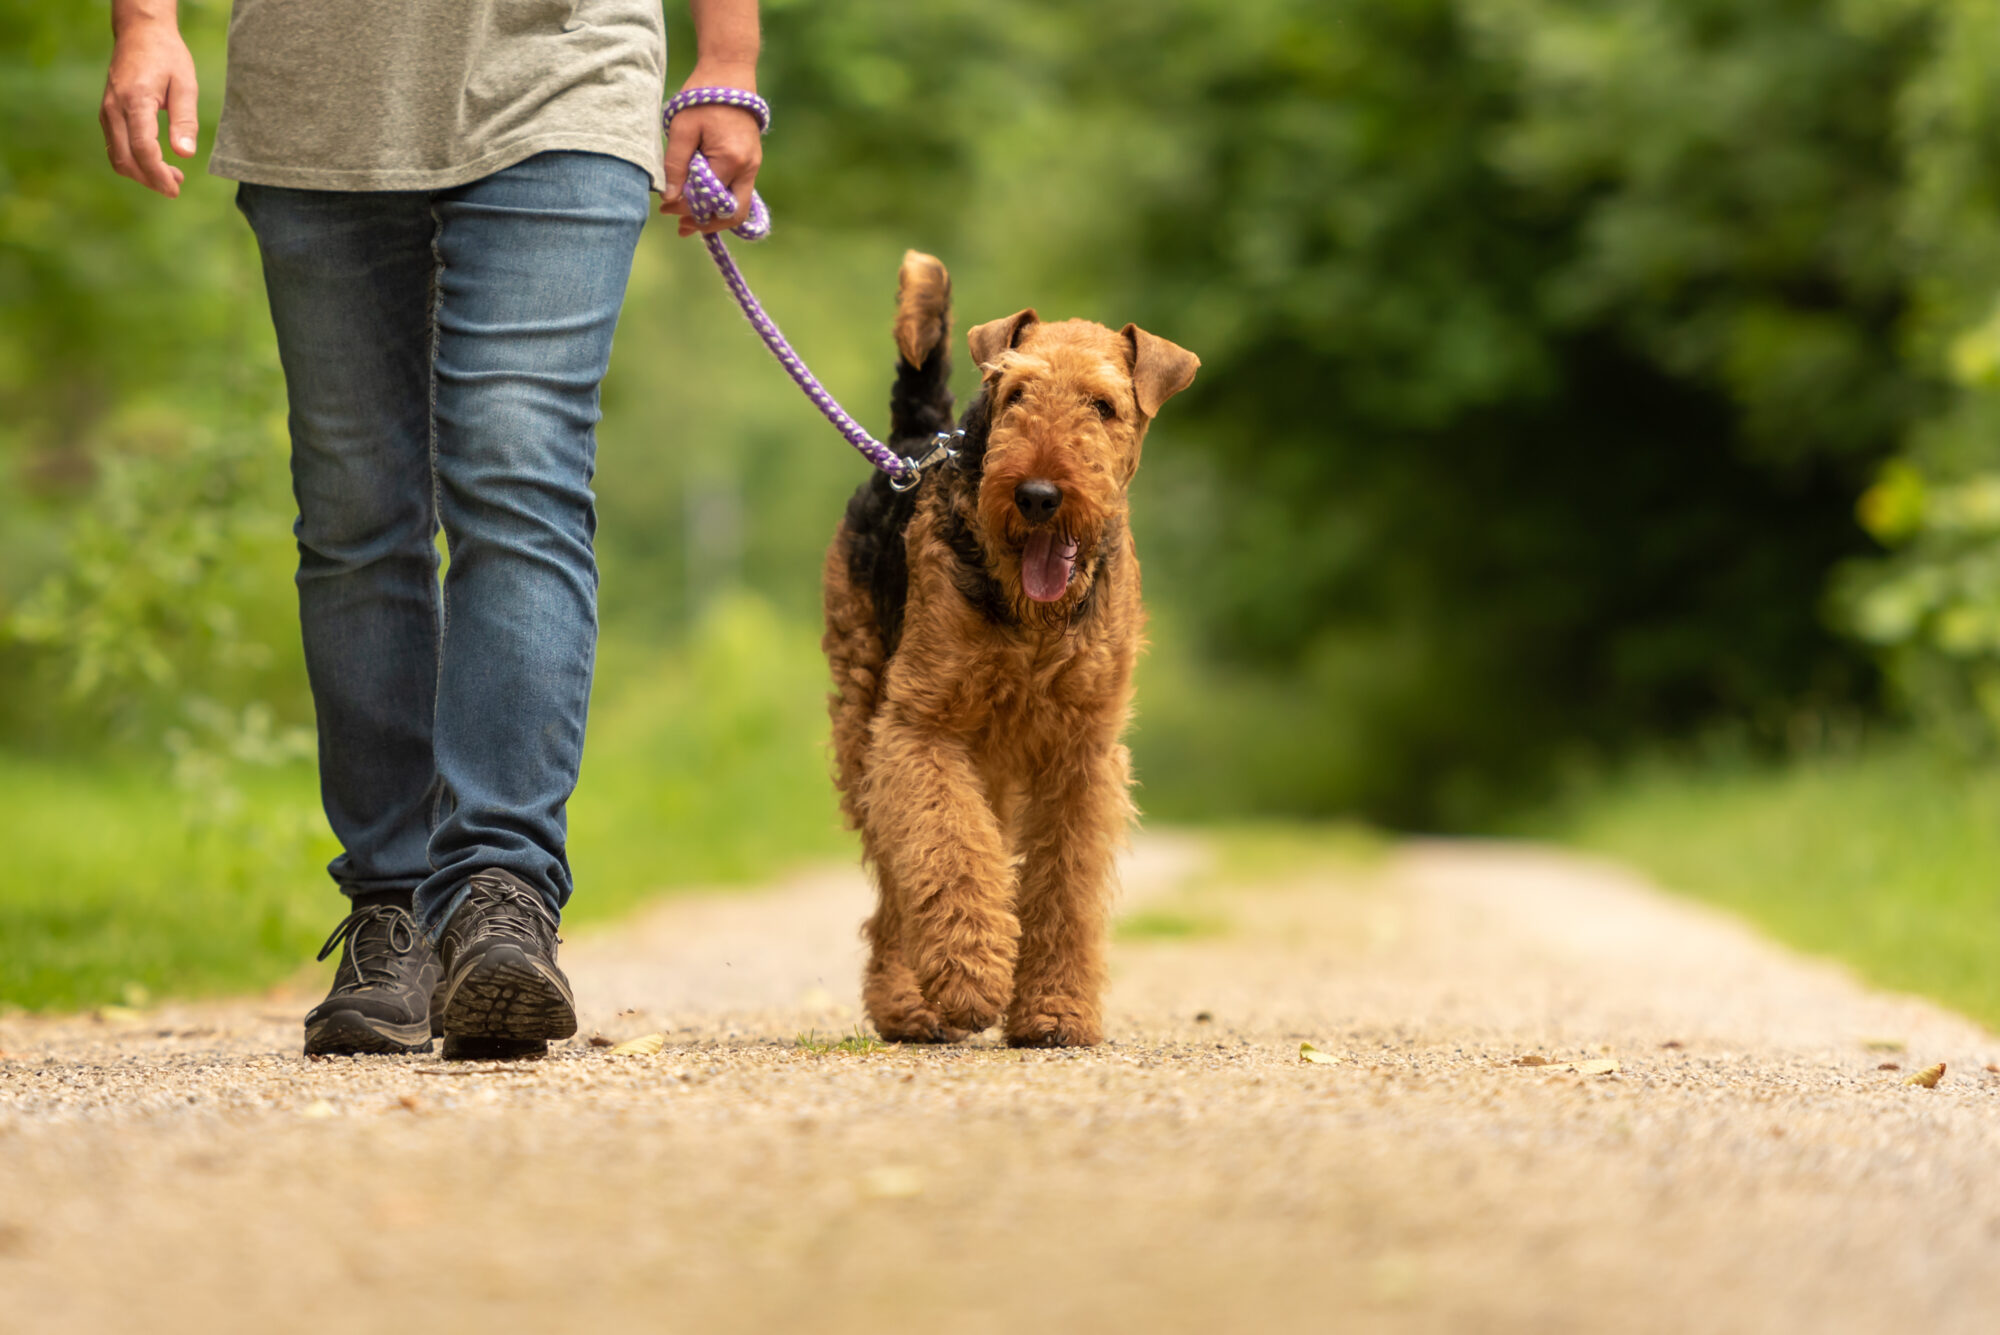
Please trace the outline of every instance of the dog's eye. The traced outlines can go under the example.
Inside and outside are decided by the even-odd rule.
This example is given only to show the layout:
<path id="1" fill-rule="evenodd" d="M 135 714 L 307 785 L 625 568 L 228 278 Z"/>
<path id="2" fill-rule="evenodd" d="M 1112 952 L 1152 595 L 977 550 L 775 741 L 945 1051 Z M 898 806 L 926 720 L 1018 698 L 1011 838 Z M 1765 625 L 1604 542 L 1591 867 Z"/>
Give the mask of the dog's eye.
<path id="1" fill-rule="evenodd" d="M 1100 397 L 1092 400 L 1091 405 L 1102 420 L 1111 420 L 1117 415 L 1114 405 L 1108 400 Z"/>
<path id="2" fill-rule="evenodd" d="M 1014 406 L 1020 401 L 1024 393 L 1024 386 L 1017 385 L 1008 391 L 1003 400 L 1002 405 L 1003 410 Z"/>

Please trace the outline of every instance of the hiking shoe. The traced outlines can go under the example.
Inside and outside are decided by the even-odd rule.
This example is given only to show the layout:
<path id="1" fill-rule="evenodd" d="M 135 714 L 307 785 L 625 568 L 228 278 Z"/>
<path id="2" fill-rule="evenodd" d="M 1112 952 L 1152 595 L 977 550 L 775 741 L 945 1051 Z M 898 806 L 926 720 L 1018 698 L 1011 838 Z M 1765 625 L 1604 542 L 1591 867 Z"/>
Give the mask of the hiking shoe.
<path id="1" fill-rule="evenodd" d="M 375 904 L 355 910 L 337 926 L 316 957 L 322 962 L 343 942 L 346 947 L 328 996 L 305 1017 L 305 1054 L 309 1056 L 430 1052 L 434 1035 L 433 1000 L 442 974 L 438 957 L 405 908 Z"/>
<path id="2" fill-rule="evenodd" d="M 441 1013 L 445 1060 L 501 1059 L 537 1056 L 546 1052 L 548 1041 L 573 1036 L 577 1028 L 573 995 L 567 979 L 556 964 L 557 920 L 541 895 L 510 873 L 492 867 L 473 875 L 467 883 L 469 893 L 447 923 L 438 944 L 444 975 Z"/>

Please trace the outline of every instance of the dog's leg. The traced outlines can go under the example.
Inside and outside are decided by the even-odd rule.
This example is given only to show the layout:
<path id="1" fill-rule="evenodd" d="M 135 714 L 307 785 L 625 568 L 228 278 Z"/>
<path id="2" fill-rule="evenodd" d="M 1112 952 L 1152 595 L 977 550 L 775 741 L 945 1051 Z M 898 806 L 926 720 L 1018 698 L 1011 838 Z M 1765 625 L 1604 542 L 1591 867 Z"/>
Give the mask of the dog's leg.
<path id="1" fill-rule="evenodd" d="M 863 926 L 870 953 L 863 980 L 863 1006 L 879 1035 L 889 1042 L 958 1042 L 966 1033 L 946 1026 L 935 1009 L 925 1002 L 918 979 L 904 956 L 903 941 L 905 931 L 901 889 L 865 834 L 868 860 L 875 870 L 878 892 L 877 910 Z"/>
<path id="2" fill-rule="evenodd" d="M 952 737 L 881 715 L 869 765 L 867 805 L 871 840 L 898 894 L 904 955 L 925 1000 L 947 1028 L 976 1034 L 996 1023 L 1011 991 L 1017 924 L 1011 911 L 1012 873 L 997 820 L 986 800 L 985 787 L 966 748 Z"/>
<path id="3" fill-rule="evenodd" d="M 1125 747 L 1115 744 L 1073 765 L 1054 766 L 1028 793 L 1022 811 L 1019 957 L 1004 1035 L 1012 1046 L 1089 1046 L 1102 1040 L 1101 1000 L 1106 976 L 1106 940 L 1116 854 L 1134 811 L 1129 796 L 1129 763 Z"/>

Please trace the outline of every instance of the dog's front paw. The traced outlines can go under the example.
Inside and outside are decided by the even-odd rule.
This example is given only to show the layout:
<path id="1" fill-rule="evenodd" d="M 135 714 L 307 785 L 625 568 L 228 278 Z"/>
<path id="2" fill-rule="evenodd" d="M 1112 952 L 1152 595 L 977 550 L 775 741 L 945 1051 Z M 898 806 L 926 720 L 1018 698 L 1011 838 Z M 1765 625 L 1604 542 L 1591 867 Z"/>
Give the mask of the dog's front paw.
<path id="1" fill-rule="evenodd" d="M 925 1002 L 935 1010 L 945 1026 L 969 1035 L 984 1031 L 998 1022 L 1005 1007 L 1009 979 L 999 975 L 986 979 L 961 967 L 948 966 L 922 984 Z"/>
<path id="2" fill-rule="evenodd" d="M 948 1027 L 942 1021 L 933 1017 L 927 1021 L 918 1020 L 901 1024 L 876 1022 L 877 1033 L 885 1042 L 919 1044 L 949 1044 L 961 1041 L 968 1036 L 965 1031 Z"/>
<path id="3" fill-rule="evenodd" d="M 937 1012 L 920 1001 L 913 992 L 906 995 L 882 996 L 870 995 L 866 997 L 869 1017 L 879 1036 L 887 1042 L 930 1044 L 956 1043 L 967 1036 L 964 1030 L 947 1025 Z"/>
<path id="4" fill-rule="evenodd" d="M 1071 1010 L 1047 1009 L 1009 1015 L 1005 1032 L 1006 1043 L 1012 1047 L 1042 1047 L 1046 1048 L 1095 1046 L 1102 1041 L 1102 1026 L 1096 1018 Z"/>

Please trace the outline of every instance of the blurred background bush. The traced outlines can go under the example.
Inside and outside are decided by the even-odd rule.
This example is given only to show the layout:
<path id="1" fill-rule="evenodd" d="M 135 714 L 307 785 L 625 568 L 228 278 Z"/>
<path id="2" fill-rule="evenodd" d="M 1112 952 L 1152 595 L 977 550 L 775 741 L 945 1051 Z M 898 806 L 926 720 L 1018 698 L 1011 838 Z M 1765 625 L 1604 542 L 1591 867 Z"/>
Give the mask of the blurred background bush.
<path id="1" fill-rule="evenodd" d="M 1707 766 L 1815 762 L 1914 726 L 1917 752 L 1981 761 L 2000 718 L 2000 9 L 1974 0 L 1154 0 L 1095 4 L 766 0 L 764 90 L 778 109 L 762 182 L 778 234 L 743 257 L 755 287 L 840 399 L 879 423 L 892 353 L 886 327 L 897 256 L 914 244 L 953 266 L 961 326 L 1022 307 L 1144 325 L 1199 352 L 1204 369 L 1155 430 L 1134 503 L 1156 628 L 1135 741 L 1144 807 L 1163 818 L 1356 815 L 1400 829 L 1469 830 L 1544 820 L 1641 756 L 1680 755 Z M 126 984 L 232 986 L 270 975 L 332 920 L 293 607 L 283 397 L 252 245 L 224 182 L 198 174 L 171 204 L 108 172 L 94 116 L 110 39 L 98 8 L 0 1 L 0 831 L 29 852 L 0 891 L 0 943 L 85 941 L 115 914 L 136 946 L 109 964 L 101 945 L 0 950 L 0 999 L 88 1001 Z M 843 849 L 825 779 L 815 631 L 818 562 L 845 495 L 866 471 L 768 361 L 697 248 L 657 227 L 643 242 L 604 399 L 599 479 L 606 644 L 576 834 L 580 912 L 609 912 L 659 884 L 758 874 L 793 856 Z M 203 75 L 204 149 L 221 93 L 225 3 L 182 0 L 183 22 Z M 201 903 L 238 935 L 200 959 L 144 944 Z M 692 58 L 684 16 L 669 2 L 677 79 Z"/>

